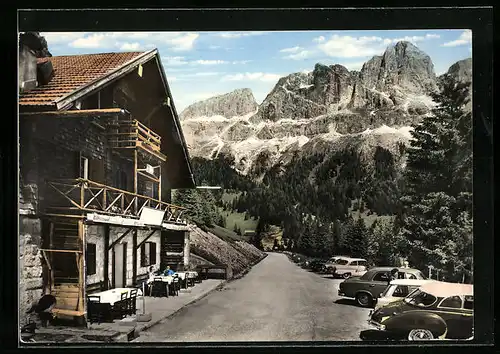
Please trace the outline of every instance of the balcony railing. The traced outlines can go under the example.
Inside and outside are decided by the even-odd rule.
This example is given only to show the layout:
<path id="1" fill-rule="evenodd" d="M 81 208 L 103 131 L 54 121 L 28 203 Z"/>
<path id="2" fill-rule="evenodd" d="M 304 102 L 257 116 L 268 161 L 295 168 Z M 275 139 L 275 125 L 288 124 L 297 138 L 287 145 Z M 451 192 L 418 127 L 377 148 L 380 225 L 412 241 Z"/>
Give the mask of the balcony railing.
<path id="1" fill-rule="evenodd" d="M 93 212 L 108 215 L 127 217 L 138 219 L 144 206 L 160 210 L 165 212 L 164 222 L 186 224 L 182 216 L 187 210 L 186 208 L 160 201 L 151 197 L 137 194 L 112 187 L 82 178 L 77 179 L 70 179 L 50 181 L 48 183 L 68 204 L 64 206 L 52 206 L 47 208 L 50 210 L 64 211 L 65 214 L 80 215 L 84 212 Z"/>
<path id="2" fill-rule="evenodd" d="M 166 158 L 165 155 L 161 153 L 161 137 L 159 135 L 143 124 L 136 120 L 127 120 L 125 121 L 119 121 L 111 123 L 108 127 L 114 130 L 114 132 L 109 132 L 108 134 L 110 146 L 117 149 L 140 148 L 156 156 L 165 162 Z"/>

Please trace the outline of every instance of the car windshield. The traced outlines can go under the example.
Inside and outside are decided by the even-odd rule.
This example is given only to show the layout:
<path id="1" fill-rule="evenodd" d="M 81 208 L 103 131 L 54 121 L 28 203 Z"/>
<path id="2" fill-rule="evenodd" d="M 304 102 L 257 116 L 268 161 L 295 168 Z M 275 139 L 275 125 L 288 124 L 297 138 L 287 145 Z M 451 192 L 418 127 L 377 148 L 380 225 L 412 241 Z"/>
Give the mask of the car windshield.
<path id="1" fill-rule="evenodd" d="M 420 279 L 429 279 L 420 271 L 418 270 L 413 274 L 418 275 L 416 276 Z"/>
<path id="2" fill-rule="evenodd" d="M 406 303 L 414 306 L 423 307 L 428 307 L 435 303 L 438 299 L 436 297 L 428 293 L 424 292 L 419 289 L 417 289 L 406 297 L 404 300 Z"/>
<path id="3" fill-rule="evenodd" d="M 367 265 L 367 261 L 358 261 L 358 265 L 361 266 L 366 266 Z"/>
<path id="4" fill-rule="evenodd" d="M 387 295 L 392 293 L 393 291 L 397 286 L 398 285 L 391 285 L 387 287 L 382 294 L 382 297 L 388 296 Z"/>

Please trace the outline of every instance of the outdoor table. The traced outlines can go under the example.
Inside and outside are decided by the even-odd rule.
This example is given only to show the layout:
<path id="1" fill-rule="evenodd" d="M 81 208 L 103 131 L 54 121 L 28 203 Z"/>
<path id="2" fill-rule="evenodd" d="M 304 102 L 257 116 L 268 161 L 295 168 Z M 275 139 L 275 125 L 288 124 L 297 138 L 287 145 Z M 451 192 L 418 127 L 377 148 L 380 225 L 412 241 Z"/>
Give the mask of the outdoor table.
<path id="1" fill-rule="evenodd" d="M 130 292 L 134 288 L 117 288 L 91 294 L 88 296 L 96 296 L 100 297 L 100 306 L 96 308 L 101 312 L 105 312 L 103 317 L 112 320 L 115 316 L 122 317 L 126 314 L 128 306 L 128 302 L 126 302 L 130 300 Z M 123 303 L 122 298 L 122 294 L 127 294 L 126 297 L 125 303 Z"/>

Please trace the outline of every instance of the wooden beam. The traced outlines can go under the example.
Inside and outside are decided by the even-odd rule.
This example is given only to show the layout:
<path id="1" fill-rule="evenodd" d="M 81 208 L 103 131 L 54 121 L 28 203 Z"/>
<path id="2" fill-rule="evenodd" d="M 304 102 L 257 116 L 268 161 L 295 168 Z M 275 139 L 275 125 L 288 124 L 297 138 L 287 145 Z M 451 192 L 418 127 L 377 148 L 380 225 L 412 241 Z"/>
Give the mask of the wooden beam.
<path id="1" fill-rule="evenodd" d="M 79 270 L 79 280 L 78 284 L 79 288 L 79 296 L 76 310 L 85 312 L 86 310 L 85 292 L 86 272 L 85 262 L 86 254 L 85 228 L 83 220 L 78 220 L 78 235 L 80 240 L 81 250 L 82 251 L 80 254 L 76 254 L 77 265 Z"/>
<path id="2" fill-rule="evenodd" d="M 105 287 L 106 291 L 108 289 L 109 279 L 109 235 L 110 226 L 106 224 L 104 227 L 104 277 Z"/>
<path id="3" fill-rule="evenodd" d="M 138 161 L 137 150 L 134 150 L 134 157 L 133 176 L 134 189 L 134 193 L 136 196 L 138 191 L 137 176 L 137 165 Z M 138 210 L 137 207 L 137 197 L 134 202 L 134 211 L 136 214 Z"/>
<path id="4" fill-rule="evenodd" d="M 133 270 L 132 279 L 132 285 L 134 286 L 136 285 L 137 275 L 137 229 L 134 229 L 133 233 L 132 260 L 133 258 L 132 272 Z"/>
<path id="5" fill-rule="evenodd" d="M 108 246 L 108 250 L 111 249 L 113 249 L 115 245 L 119 242 L 132 231 L 132 228 L 130 228 L 126 231 L 117 239 L 110 245 Z"/>
<path id="6" fill-rule="evenodd" d="M 121 108 L 107 108 L 105 109 L 99 109 L 77 110 L 57 111 L 35 112 L 20 112 L 19 115 L 28 117 L 31 116 L 45 116 L 63 118 L 75 118 L 89 116 L 110 116 L 120 114 L 124 112 Z"/>
<path id="7" fill-rule="evenodd" d="M 154 233 L 158 230 L 153 230 L 147 237 L 136 246 L 136 249 L 140 249 L 140 248 Z"/>
<path id="8" fill-rule="evenodd" d="M 51 249 L 41 249 L 39 250 L 47 252 L 64 253 L 82 253 L 81 251 L 77 250 L 69 250 Z"/>
<path id="9" fill-rule="evenodd" d="M 147 174 L 142 172 L 143 171 L 137 171 L 138 174 L 146 178 L 147 178 L 153 182 L 158 183 L 159 183 L 159 179 L 157 178 L 155 178 Z"/>

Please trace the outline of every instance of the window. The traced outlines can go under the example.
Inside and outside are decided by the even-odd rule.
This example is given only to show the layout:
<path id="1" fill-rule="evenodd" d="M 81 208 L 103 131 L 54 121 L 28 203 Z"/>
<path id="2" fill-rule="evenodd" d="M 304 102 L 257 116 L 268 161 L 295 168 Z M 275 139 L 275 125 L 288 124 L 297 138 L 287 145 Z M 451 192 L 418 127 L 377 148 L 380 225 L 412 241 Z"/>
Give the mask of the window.
<path id="1" fill-rule="evenodd" d="M 141 247 L 141 267 L 144 267 L 156 264 L 156 243 L 152 242 L 145 242 Z"/>
<path id="2" fill-rule="evenodd" d="M 409 304 L 414 306 L 423 307 L 428 307 L 435 303 L 438 299 L 436 297 L 430 294 L 417 289 L 408 296 L 406 297 L 404 301 Z"/>
<path id="3" fill-rule="evenodd" d="M 86 179 L 88 179 L 89 175 L 89 162 L 88 158 L 82 156 L 80 160 L 80 168 L 81 174 L 79 177 Z"/>
<path id="4" fill-rule="evenodd" d="M 338 259 L 335 263 L 335 264 L 342 265 L 346 265 L 350 262 L 348 260 L 342 259 Z"/>
<path id="5" fill-rule="evenodd" d="M 407 278 L 410 279 L 417 279 L 416 275 L 415 275 L 411 273 L 407 273 Z"/>
<path id="6" fill-rule="evenodd" d="M 462 308 L 462 298 L 459 296 L 452 296 L 447 298 L 446 298 L 443 300 L 439 306 L 439 307 L 454 308 Z"/>
<path id="7" fill-rule="evenodd" d="M 396 297 L 405 297 L 409 294 L 409 290 L 408 286 L 400 285 L 398 286 L 397 286 L 393 293 L 393 296 Z"/>
<path id="8" fill-rule="evenodd" d="M 358 265 L 361 266 L 367 266 L 367 261 L 358 261 Z"/>
<path id="9" fill-rule="evenodd" d="M 397 275 L 397 279 L 405 279 L 405 273 L 403 272 L 398 272 Z"/>
<path id="10" fill-rule="evenodd" d="M 92 275 L 96 274 L 96 244 L 91 243 L 87 243 L 86 250 L 86 275 Z"/>
<path id="11" fill-rule="evenodd" d="M 386 272 L 379 272 L 373 277 L 373 281 L 382 281 L 387 282 L 389 279 L 389 274 Z"/>
<path id="12" fill-rule="evenodd" d="M 473 296 L 465 296 L 464 308 L 467 309 L 473 310 L 474 306 L 473 307 L 474 303 Z"/>

